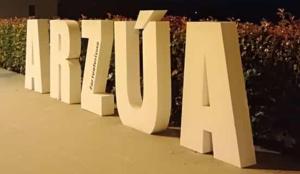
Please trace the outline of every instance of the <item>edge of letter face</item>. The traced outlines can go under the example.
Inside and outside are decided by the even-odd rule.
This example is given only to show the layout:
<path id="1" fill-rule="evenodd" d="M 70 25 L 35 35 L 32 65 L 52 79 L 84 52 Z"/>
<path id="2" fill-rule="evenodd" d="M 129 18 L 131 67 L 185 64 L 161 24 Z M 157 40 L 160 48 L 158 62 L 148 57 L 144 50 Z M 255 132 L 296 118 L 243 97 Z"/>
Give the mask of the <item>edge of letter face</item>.
<path id="1" fill-rule="evenodd" d="M 139 51 L 139 31 L 135 29 L 135 22 L 115 22 L 115 30 L 116 74 L 116 89 L 117 105 L 120 118 L 123 124 L 149 134 L 167 129 L 169 121 L 171 106 L 171 81 L 170 58 L 170 50 L 169 46 L 170 42 L 169 27 L 169 22 L 149 22 L 144 29 L 143 34 L 143 66 L 144 94 L 142 99 L 140 90 Z"/>
<path id="2" fill-rule="evenodd" d="M 81 69 L 79 61 L 80 54 L 81 48 L 81 38 L 80 29 L 79 25 L 77 21 L 67 20 L 51 20 L 50 23 L 50 70 L 50 97 L 57 99 L 69 104 L 80 103 L 81 85 Z"/>
<path id="3" fill-rule="evenodd" d="M 48 93 L 50 90 L 50 73 L 49 42 L 49 20 L 45 19 L 28 19 L 27 22 L 27 29 L 26 52 L 25 87 L 27 89 L 34 90 L 35 92 L 44 93 Z"/>
<path id="4" fill-rule="evenodd" d="M 181 145 L 202 153 L 214 151 L 214 158 L 221 160 L 239 167 L 244 167 L 252 165 L 256 163 L 255 152 L 252 138 L 252 134 L 246 92 L 239 49 L 238 37 L 235 23 L 224 22 L 189 22 L 187 25 L 187 33 L 185 67 L 184 87 L 181 135 Z"/>
<path id="5" fill-rule="evenodd" d="M 87 54 L 85 64 L 85 68 L 83 82 L 82 86 L 81 101 L 81 107 L 84 109 L 102 116 L 106 115 L 110 115 L 114 114 L 114 95 L 105 93 L 107 79 L 111 57 L 111 53 L 113 44 L 113 21 L 103 20 L 82 20 L 82 38 L 89 38 L 88 45 Z"/>

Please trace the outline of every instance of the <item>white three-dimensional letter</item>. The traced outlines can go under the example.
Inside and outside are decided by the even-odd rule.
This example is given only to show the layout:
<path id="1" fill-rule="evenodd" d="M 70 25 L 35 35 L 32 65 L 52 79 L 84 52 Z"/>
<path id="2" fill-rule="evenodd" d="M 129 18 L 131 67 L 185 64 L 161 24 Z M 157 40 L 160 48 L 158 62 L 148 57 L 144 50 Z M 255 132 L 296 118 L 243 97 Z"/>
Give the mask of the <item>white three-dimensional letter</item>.
<path id="1" fill-rule="evenodd" d="M 116 90 L 118 111 L 123 124 L 128 126 L 150 134 L 156 132 L 161 131 L 167 128 L 169 120 L 171 107 L 171 81 L 170 58 L 170 50 L 169 46 L 170 42 L 169 26 L 169 22 L 152 22 L 152 21 L 161 19 L 167 11 L 142 11 L 140 14 L 137 22 L 115 22 L 116 76 Z M 139 39 L 139 29 L 143 29 L 143 86 L 144 91 L 142 99 L 140 87 Z"/>
<path id="2" fill-rule="evenodd" d="M 201 153 L 214 152 L 214 157 L 239 167 L 243 167 L 255 164 L 255 157 L 247 99 L 242 69 L 241 59 L 239 49 L 238 37 L 235 23 L 197 22 L 191 22 L 187 24 L 187 33 L 185 67 L 183 105 L 181 136 L 181 145 L 185 146 Z"/>
<path id="3" fill-rule="evenodd" d="M 107 79 L 111 57 L 111 53 L 113 44 L 113 22 L 107 20 L 103 21 L 99 20 L 82 20 L 82 34 L 83 38 L 88 38 L 88 46 L 86 58 L 85 67 L 81 97 L 81 107 L 84 109 L 102 116 L 107 115 L 112 115 L 114 112 L 114 96 L 111 94 L 105 94 Z"/>
<path id="4" fill-rule="evenodd" d="M 44 93 L 48 93 L 50 89 L 50 73 L 49 68 L 50 70 L 49 49 L 49 20 L 39 19 L 31 19 L 27 21 L 27 30 L 26 53 L 26 57 L 25 88 L 28 89 L 33 90 L 37 92 Z"/>
<path id="5" fill-rule="evenodd" d="M 51 97 L 62 101 L 69 104 L 80 103 L 81 85 L 81 70 L 79 60 L 81 48 L 81 39 L 80 28 L 78 22 L 74 21 L 66 20 L 51 20 L 50 23 L 50 71 L 50 95 Z"/>

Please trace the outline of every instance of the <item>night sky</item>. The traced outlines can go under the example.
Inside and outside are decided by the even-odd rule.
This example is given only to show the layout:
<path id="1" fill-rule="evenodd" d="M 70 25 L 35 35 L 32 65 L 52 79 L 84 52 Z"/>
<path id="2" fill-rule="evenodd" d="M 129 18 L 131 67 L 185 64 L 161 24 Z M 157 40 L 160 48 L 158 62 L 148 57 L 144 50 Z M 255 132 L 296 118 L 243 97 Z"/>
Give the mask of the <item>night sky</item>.
<path id="1" fill-rule="evenodd" d="M 221 20 L 230 17 L 240 18 L 244 21 L 258 22 L 261 18 L 265 18 L 269 20 L 276 20 L 276 13 L 278 8 L 285 8 L 285 9 L 300 18 L 300 0 L 107 0 L 84 0 L 80 1 L 68 0 L 60 0 L 59 7 L 59 16 L 67 18 L 79 18 L 82 14 L 88 17 L 106 17 L 106 13 L 118 14 L 136 18 L 139 10 L 144 9 L 168 9 L 170 15 L 184 15 L 196 19 L 211 16 Z"/>

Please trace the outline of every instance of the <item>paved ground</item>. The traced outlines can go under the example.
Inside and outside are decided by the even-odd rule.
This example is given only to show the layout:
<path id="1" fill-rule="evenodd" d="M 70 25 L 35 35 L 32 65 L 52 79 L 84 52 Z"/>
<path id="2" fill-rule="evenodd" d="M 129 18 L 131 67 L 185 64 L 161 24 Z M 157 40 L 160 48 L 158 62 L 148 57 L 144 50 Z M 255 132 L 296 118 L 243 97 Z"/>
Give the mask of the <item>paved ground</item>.
<path id="1" fill-rule="evenodd" d="M 80 105 L 68 105 L 52 99 L 47 95 L 39 94 L 23 89 L 24 77 L 20 75 L 6 71 L 0 69 L 0 174 L 219 174 L 253 174 L 276 173 L 300 173 L 300 162 L 295 160 L 291 161 L 280 156 L 258 153 L 258 157 L 259 165 L 246 169 L 240 169 L 214 159 L 211 155 L 202 155 L 184 148 L 179 145 L 178 130 L 171 129 L 160 135 L 147 135 L 121 125 L 119 118 L 116 116 L 102 118 L 98 116 L 80 109 Z"/>

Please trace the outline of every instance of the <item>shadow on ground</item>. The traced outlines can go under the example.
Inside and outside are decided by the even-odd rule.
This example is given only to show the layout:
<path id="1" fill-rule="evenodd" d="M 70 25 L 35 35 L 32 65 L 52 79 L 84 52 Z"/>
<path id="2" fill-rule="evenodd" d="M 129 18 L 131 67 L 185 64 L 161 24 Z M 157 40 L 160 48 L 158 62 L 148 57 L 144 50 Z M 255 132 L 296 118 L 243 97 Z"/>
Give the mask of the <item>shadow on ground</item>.
<path id="1" fill-rule="evenodd" d="M 257 164 L 247 168 L 252 169 L 256 169 L 273 170 L 294 171 L 299 171 L 300 174 L 300 157 L 294 156 L 290 154 L 279 154 L 264 152 L 256 151 L 256 154 Z M 178 127 L 169 127 L 168 129 L 162 132 L 154 134 L 154 135 L 158 136 L 171 137 L 179 138 L 180 136 L 180 128 Z M 213 152 L 208 154 L 213 155 Z"/>
<path id="2" fill-rule="evenodd" d="M 7 78 L 16 76 L 17 75 L 13 73 L 9 73 L 5 72 L 4 73 L 0 73 L 0 78 Z"/>
<path id="3" fill-rule="evenodd" d="M 300 158 L 295 156 L 280 154 L 275 154 L 260 152 L 256 152 L 257 164 L 248 168 L 253 169 L 257 169 L 276 170 L 281 170 L 296 171 L 300 171 Z"/>
<path id="4" fill-rule="evenodd" d="M 180 128 L 178 127 L 168 127 L 167 130 L 163 131 L 164 132 L 155 133 L 154 135 L 158 136 L 171 137 L 175 137 L 179 138 L 180 136 Z"/>

